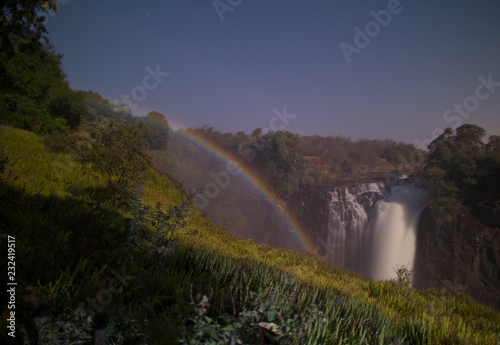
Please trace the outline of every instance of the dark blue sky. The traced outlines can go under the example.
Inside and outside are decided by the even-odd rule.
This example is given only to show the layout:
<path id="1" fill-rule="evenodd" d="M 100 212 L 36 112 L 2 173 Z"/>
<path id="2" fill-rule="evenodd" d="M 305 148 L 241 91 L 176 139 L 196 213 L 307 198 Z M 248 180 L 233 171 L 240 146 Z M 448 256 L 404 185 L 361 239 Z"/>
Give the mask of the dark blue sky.
<path id="1" fill-rule="evenodd" d="M 297 115 L 281 128 L 304 135 L 341 135 L 353 137 L 388 138 L 414 143 L 428 140 L 441 129 L 465 122 L 478 124 L 488 130 L 488 134 L 500 134 L 500 85 L 500 51 L 500 1 L 449 0 L 445 1 L 403 0 L 378 1 L 332 0 L 305 1 L 253 0 L 132 1 L 124 0 L 64 0 L 57 16 L 49 18 L 47 26 L 57 51 L 64 54 L 64 67 L 72 88 L 96 91 L 114 102 L 129 94 L 134 114 L 144 115 L 151 110 L 162 112 L 174 126 L 200 126 L 206 123 L 221 131 L 252 131 L 255 127 L 270 128 L 275 109 Z M 357 51 L 347 58 L 340 48 L 342 42 Z M 213 3 L 220 4 L 218 14 Z M 357 35 L 355 26 L 363 33 Z M 377 22 L 372 13 L 384 24 Z"/>

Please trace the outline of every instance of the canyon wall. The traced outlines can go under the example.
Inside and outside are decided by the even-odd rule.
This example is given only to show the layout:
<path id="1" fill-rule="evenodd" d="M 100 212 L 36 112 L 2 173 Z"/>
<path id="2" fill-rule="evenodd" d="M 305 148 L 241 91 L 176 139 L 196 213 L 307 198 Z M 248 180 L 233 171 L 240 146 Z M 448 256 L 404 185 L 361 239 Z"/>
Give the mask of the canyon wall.
<path id="1" fill-rule="evenodd" d="M 463 215 L 456 223 L 445 226 L 438 226 L 431 217 L 429 210 L 425 209 L 420 218 L 417 239 L 417 252 L 414 269 L 415 287 L 420 288 L 443 288 L 453 291 L 464 291 L 480 302 L 494 307 L 500 310 L 500 229 L 488 227 L 470 214 Z"/>

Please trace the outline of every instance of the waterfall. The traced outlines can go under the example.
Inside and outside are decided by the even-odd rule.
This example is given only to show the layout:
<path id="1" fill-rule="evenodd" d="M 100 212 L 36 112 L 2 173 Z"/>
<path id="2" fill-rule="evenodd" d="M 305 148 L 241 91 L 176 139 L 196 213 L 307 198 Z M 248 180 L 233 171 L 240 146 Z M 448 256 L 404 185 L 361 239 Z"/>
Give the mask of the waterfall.
<path id="1" fill-rule="evenodd" d="M 425 205 L 426 193 L 412 184 L 406 184 L 406 180 L 401 184 L 395 184 L 389 189 L 384 182 L 372 183 L 364 183 L 348 186 L 335 188 L 329 192 L 328 218 L 326 240 L 328 260 L 344 267 L 364 273 L 377 280 L 396 278 L 395 268 L 402 265 L 412 269 L 415 252 L 416 240 L 416 230 L 419 216 Z"/>
<path id="2" fill-rule="evenodd" d="M 327 252 L 330 253 L 329 260 L 332 262 L 354 270 L 362 271 L 366 257 L 366 230 L 368 223 L 370 210 L 377 201 L 385 197 L 387 192 L 384 183 L 368 183 L 336 188 L 328 194 L 330 198 L 327 240 Z"/>
<path id="3" fill-rule="evenodd" d="M 372 227 L 369 231 L 371 233 L 372 247 L 372 257 L 369 275 L 376 280 L 382 280 L 396 278 L 395 268 L 405 265 L 408 269 L 413 270 L 413 266 L 416 247 L 416 231 L 420 214 L 425 206 L 426 200 L 426 192 L 417 188 L 411 184 L 395 185 L 390 195 L 386 200 L 380 201 L 377 206 L 377 211 Z"/>

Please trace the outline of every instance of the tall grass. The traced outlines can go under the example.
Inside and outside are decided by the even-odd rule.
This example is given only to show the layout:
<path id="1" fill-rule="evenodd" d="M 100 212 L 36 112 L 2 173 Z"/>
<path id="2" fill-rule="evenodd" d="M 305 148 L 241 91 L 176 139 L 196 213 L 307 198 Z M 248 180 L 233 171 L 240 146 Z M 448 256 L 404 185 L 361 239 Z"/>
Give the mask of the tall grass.
<path id="1" fill-rule="evenodd" d="M 56 339 L 66 339 L 64 333 L 56 334 L 61 327 L 80 329 L 82 340 L 87 339 L 100 318 L 106 316 L 108 341 L 122 344 L 147 343 L 170 344 L 229 344 L 233 343 L 282 344 L 497 344 L 500 331 L 500 314 L 462 294 L 452 294 L 436 290 L 418 291 L 392 281 L 374 282 L 363 276 L 330 264 L 302 251 L 283 250 L 241 239 L 205 219 L 200 212 L 189 206 L 190 212 L 172 213 L 172 209 L 187 204 L 187 197 L 173 181 L 152 171 L 140 189 L 140 203 L 131 203 L 130 209 L 115 209 L 112 204 L 94 204 L 90 191 L 100 190 L 99 181 L 85 174 L 86 169 L 69 154 L 51 152 L 35 134 L 2 126 L 0 130 L 0 144 L 6 154 L 8 162 L 0 184 L 3 231 L 17 238 L 20 323 L 25 325 L 26 343 L 34 343 L 50 334 Z M 158 248 L 166 242 L 154 242 L 161 224 L 151 220 L 158 216 L 178 214 L 173 239 L 176 248 L 167 255 Z M 50 307 L 52 320 L 38 328 L 32 322 L 38 307 L 33 299 Z M 136 242 L 131 244 L 131 224 L 139 224 Z M 95 306 L 96 295 L 108 297 Z M 2 324 L 2 336 L 9 341 L 5 333 L 6 327 Z"/>

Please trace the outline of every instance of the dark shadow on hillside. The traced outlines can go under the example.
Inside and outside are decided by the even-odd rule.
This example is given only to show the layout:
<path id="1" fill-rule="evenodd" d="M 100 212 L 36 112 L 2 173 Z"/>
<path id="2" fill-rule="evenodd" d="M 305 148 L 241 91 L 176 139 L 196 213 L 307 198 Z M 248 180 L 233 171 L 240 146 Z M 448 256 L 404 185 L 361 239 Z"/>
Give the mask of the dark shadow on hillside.
<path id="1" fill-rule="evenodd" d="M 57 272 L 64 269 L 70 263 L 82 257 L 90 258 L 97 265 L 102 265 L 120 260 L 108 254 L 125 245 L 125 233 L 127 221 L 123 216 L 91 201 L 84 201 L 73 198 L 62 198 L 55 196 L 29 195 L 22 190 L 0 182 L 0 203 L 1 233 L 16 237 L 17 270 L 24 277 L 32 278 L 34 284 L 39 280 L 41 285 L 54 278 L 49 274 L 45 276 L 36 275 L 40 272 Z M 82 199 L 88 199 L 92 196 L 105 195 L 105 190 L 82 190 Z M 7 255 L 2 255 L 3 262 Z M 4 245 L 1 250 L 6 250 Z"/>

